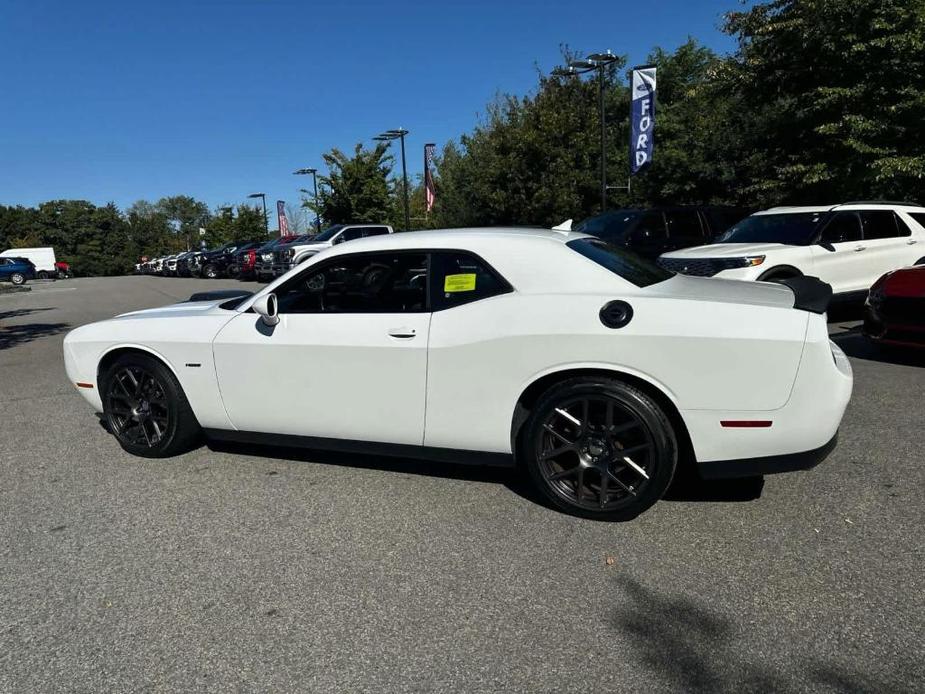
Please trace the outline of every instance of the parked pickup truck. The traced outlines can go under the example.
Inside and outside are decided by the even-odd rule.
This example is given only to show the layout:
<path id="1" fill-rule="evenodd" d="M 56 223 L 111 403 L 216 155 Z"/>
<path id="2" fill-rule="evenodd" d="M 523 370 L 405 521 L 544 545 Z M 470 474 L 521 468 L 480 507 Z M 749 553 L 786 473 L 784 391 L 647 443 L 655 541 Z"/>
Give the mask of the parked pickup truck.
<path id="1" fill-rule="evenodd" d="M 303 262 L 312 256 L 334 245 L 356 239 L 393 233 L 392 227 L 388 225 L 364 224 L 350 224 L 346 225 L 335 225 L 304 242 L 293 243 L 277 247 L 274 253 L 272 272 L 273 277 L 281 276 L 297 265 Z"/>

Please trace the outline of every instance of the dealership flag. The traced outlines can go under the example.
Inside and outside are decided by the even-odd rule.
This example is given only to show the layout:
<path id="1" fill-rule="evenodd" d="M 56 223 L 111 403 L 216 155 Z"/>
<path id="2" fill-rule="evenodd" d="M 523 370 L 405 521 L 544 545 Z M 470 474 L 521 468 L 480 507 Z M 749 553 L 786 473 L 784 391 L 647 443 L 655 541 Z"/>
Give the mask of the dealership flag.
<path id="1" fill-rule="evenodd" d="M 654 143 L 653 135 L 655 119 L 656 66 L 634 68 L 632 75 L 631 136 L 630 154 L 631 158 L 631 174 L 635 174 L 647 167 L 652 162 Z"/>
<path id="2" fill-rule="evenodd" d="M 425 184 L 426 210 L 428 213 L 432 210 L 435 200 L 435 189 L 433 177 L 431 171 L 435 148 L 435 144 L 429 143 L 424 146 L 424 170 Z"/>
<path id="3" fill-rule="evenodd" d="M 290 234 L 285 209 L 285 202 L 281 200 L 277 201 L 278 223 L 280 236 L 287 236 Z"/>

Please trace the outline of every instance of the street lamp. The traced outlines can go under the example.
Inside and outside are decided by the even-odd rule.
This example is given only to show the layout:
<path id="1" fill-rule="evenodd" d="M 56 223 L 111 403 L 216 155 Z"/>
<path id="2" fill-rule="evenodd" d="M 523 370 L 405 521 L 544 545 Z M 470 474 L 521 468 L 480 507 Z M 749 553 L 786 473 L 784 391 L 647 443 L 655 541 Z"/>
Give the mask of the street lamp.
<path id="1" fill-rule="evenodd" d="M 607 192 L 606 175 L 606 138 L 604 88 L 605 68 L 620 59 L 607 49 L 606 53 L 592 53 L 584 60 L 573 60 L 569 62 L 568 67 L 557 67 L 551 73 L 556 76 L 563 77 L 577 76 L 597 70 L 599 80 L 599 104 L 601 129 L 600 134 L 600 152 L 601 168 L 600 172 L 601 186 L 601 211 L 606 211 L 606 196 Z"/>
<path id="2" fill-rule="evenodd" d="M 247 197 L 252 199 L 257 198 L 262 198 L 263 209 L 265 224 L 265 231 L 267 236 L 269 236 L 268 221 L 267 209 L 266 204 L 266 194 L 261 192 L 262 193 L 253 193 L 248 195 Z"/>
<path id="3" fill-rule="evenodd" d="M 317 169 L 313 168 L 301 168 L 293 172 L 296 175 L 306 175 L 311 174 L 313 179 L 313 185 L 314 191 L 313 196 L 315 208 L 316 220 L 316 229 L 319 234 L 320 232 L 320 212 L 318 206 L 317 181 Z M 305 189 L 299 189 L 303 192 L 307 194 L 310 192 Z"/>
<path id="4" fill-rule="evenodd" d="M 410 230 L 410 209 L 408 183 L 407 176 L 405 154 L 405 136 L 410 132 L 402 128 L 396 129 L 388 130 L 372 139 L 382 142 L 390 142 L 395 139 L 400 139 L 401 145 L 401 151 L 404 199 L 405 225 L 405 231 Z"/>

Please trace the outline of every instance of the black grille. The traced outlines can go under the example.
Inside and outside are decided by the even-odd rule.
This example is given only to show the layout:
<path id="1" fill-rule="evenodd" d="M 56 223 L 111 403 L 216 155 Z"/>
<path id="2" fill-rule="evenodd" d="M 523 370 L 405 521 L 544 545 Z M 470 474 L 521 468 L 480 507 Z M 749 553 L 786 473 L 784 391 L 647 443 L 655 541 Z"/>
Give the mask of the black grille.
<path id="1" fill-rule="evenodd" d="M 887 297 L 876 300 L 880 297 L 872 297 L 872 303 L 875 307 L 881 319 L 893 323 L 900 323 L 913 326 L 925 326 L 925 298 L 903 297 Z"/>
<path id="2" fill-rule="evenodd" d="M 657 262 L 662 267 L 668 270 L 682 274 L 708 277 L 714 275 L 723 270 L 744 267 L 744 259 L 739 258 L 659 258 Z"/>

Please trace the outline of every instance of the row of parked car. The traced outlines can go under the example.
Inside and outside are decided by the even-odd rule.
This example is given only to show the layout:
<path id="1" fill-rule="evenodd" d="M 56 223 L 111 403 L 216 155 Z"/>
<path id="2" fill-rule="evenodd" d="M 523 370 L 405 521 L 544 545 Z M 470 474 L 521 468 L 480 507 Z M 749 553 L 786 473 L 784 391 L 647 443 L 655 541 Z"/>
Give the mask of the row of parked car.
<path id="1" fill-rule="evenodd" d="M 270 240 L 229 242 L 215 249 L 185 252 L 153 259 L 137 264 L 134 271 L 139 274 L 186 277 L 255 279 L 259 281 L 269 281 L 280 276 L 318 252 L 334 245 L 355 239 L 393 233 L 392 226 L 369 224 L 344 224 L 331 226 L 317 234 L 289 235 Z"/>

